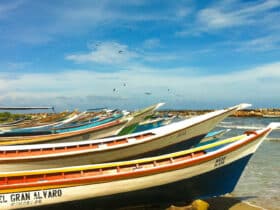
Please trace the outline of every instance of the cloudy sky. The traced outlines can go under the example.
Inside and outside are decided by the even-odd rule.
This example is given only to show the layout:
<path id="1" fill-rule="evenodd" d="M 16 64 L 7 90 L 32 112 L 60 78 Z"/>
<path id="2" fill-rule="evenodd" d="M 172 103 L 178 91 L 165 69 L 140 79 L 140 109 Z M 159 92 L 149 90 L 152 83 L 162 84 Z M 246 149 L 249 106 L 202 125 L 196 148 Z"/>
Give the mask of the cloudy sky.
<path id="1" fill-rule="evenodd" d="M 219 108 L 233 105 L 242 102 L 252 103 L 255 107 L 280 107 L 280 0 L 237 1 L 239 0 L 211 1 L 180 0 L 176 1 L 165 0 L 63 0 L 59 1 L 51 0 L 38 1 L 28 0 L 0 0 L 0 106 L 55 106 L 58 110 L 78 108 L 80 110 L 99 107 L 137 109 L 158 102 L 166 102 L 165 108 L 181 109 L 188 108 Z"/>

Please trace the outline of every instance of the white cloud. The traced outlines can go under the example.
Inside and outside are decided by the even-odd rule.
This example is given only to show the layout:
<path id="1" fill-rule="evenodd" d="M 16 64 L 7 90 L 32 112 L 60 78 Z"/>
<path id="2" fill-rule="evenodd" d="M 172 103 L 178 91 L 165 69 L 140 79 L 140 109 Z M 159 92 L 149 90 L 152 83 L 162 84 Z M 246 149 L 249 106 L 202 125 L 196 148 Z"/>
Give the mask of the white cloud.
<path id="1" fill-rule="evenodd" d="M 180 20 L 185 17 L 190 9 L 180 3 L 169 3 L 168 1 L 160 5 L 160 9 L 157 10 L 151 9 L 151 1 L 141 1 L 137 0 L 122 2 L 124 1 L 106 1 L 108 0 L 98 1 L 94 0 L 90 1 L 75 1 L 69 0 L 67 5 L 62 2 L 58 2 L 55 4 L 51 4 L 46 1 L 30 1 L 28 6 L 24 7 L 22 11 L 17 13 L 11 20 L 17 22 L 16 28 L 10 27 L 6 29 L 9 31 L 2 35 L 5 39 L 32 44 L 43 44 L 54 40 L 62 35 L 69 36 L 80 36 L 90 31 L 93 34 L 101 33 L 109 27 L 114 28 L 128 27 L 132 28 L 140 22 L 151 21 L 157 22 L 162 21 L 174 22 Z M 9 7 L 3 8 L 5 14 L 15 8 L 16 3 L 11 3 Z M 40 25 L 34 20 L 33 16 L 38 16 L 40 21 Z M 35 8 L 30 16 L 26 15 L 29 11 L 30 8 Z M 18 20 L 24 18 L 24 22 L 18 22 Z M 1 2 L 0 4 L 0 16 L 1 14 Z"/>
<path id="2" fill-rule="evenodd" d="M 3 105 L 11 105 L 7 102 L 21 104 L 24 102 L 34 106 L 34 103 L 46 103 L 65 108 L 69 108 L 71 102 L 71 107 L 102 106 L 118 107 L 130 109 L 139 108 L 159 101 L 163 101 L 167 102 L 166 107 L 183 108 L 194 108 L 199 104 L 200 108 L 204 103 L 205 107 L 226 106 L 236 103 L 244 102 L 253 103 L 257 106 L 279 105 L 280 79 L 280 62 L 264 65 L 232 73 L 216 75 L 197 75 L 195 69 L 177 68 L 163 71 L 159 69 L 138 65 L 122 71 L 106 73 L 102 72 L 96 72 L 92 70 L 70 70 L 58 73 L 49 73 L 25 74 L 15 79 L 0 79 L 0 103 Z M 62 96 L 72 97 L 70 102 L 63 104 Z M 143 93 L 150 92 L 153 93 L 148 96 Z M 95 100 L 88 96 L 94 96 Z M 116 91 L 112 91 L 115 87 Z"/>
<path id="3" fill-rule="evenodd" d="M 116 42 L 109 41 L 105 42 L 99 42 L 87 45 L 91 51 L 87 53 L 77 53 L 71 54 L 66 56 L 65 59 L 73 61 L 77 63 L 86 63 L 93 62 L 93 63 L 121 65 L 125 64 L 127 66 L 134 66 L 144 62 L 156 62 L 160 61 L 164 62 L 179 59 L 183 56 L 173 53 L 149 52 L 149 50 L 152 50 L 158 46 L 159 46 L 160 42 L 158 39 L 148 39 L 142 44 L 146 50 L 141 50 L 134 49 L 132 50 L 126 45 Z"/>
<path id="4" fill-rule="evenodd" d="M 266 37 L 261 37 L 254 39 L 237 43 L 238 46 L 236 50 L 239 51 L 266 51 L 275 50 L 280 48 L 280 38 L 278 34 L 277 35 L 273 34 L 274 35 L 264 36 Z"/>
<path id="5" fill-rule="evenodd" d="M 137 53 L 130 51 L 126 45 L 123 45 L 116 42 L 105 42 L 101 43 L 95 44 L 95 48 L 92 47 L 92 51 L 88 53 L 74 54 L 66 56 L 66 59 L 74 61 L 78 63 L 91 62 L 93 62 L 105 64 L 121 64 L 129 61 L 134 58 L 138 57 Z"/>
<path id="6" fill-rule="evenodd" d="M 226 47 L 227 50 L 231 51 L 231 50 L 239 52 L 257 52 L 257 53 L 276 50 L 280 48 L 279 38 L 280 28 L 278 22 L 280 15 L 278 11 L 280 8 L 280 0 L 256 1 L 249 1 L 227 0 L 218 2 L 214 0 L 214 4 L 200 10 L 198 10 L 195 16 L 195 20 L 193 24 L 186 24 L 183 30 L 176 32 L 176 36 L 194 36 L 199 37 L 207 34 L 211 34 L 221 38 L 216 43 L 212 44 L 213 49 L 218 48 L 220 49 Z M 221 41 L 226 39 L 228 41 Z"/>
<path id="7" fill-rule="evenodd" d="M 210 29 L 214 28 L 223 28 L 241 25 L 245 25 L 258 23 L 259 21 L 258 17 L 265 16 L 267 12 L 280 6 L 280 1 L 276 0 L 271 0 L 267 1 L 248 4 L 244 3 L 240 3 L 237 1 L 226 1 L 222 3 L 216 7 L 211 8 L 202 10 L 198 15 L 199 21 L 201 23 L 205 26 Z M 206 15 L 204 14 L 206 11 Z"/>
<path id="8" fill-rule="evenodd" d="M 218 30 L 229 28 L 233 28 L 239 26 L 250 26 L 248 25 L 257 26 L 264 26 L 264 30 L 271 25 L 262 21 L 273 14 L 273 12 L 269 13 L 275 9 L 280 7 L 280 1 L 278 0 L 259 1 L 251 2 L 242 2 L 235 0 L 229 0 L 227 1 L 217 2 L 213 5 L 207 8 L 202 9 L 197 12 L 195 24 L 190 26 L 186 29 L 176 33 L 179 35 L 196 35 L 205 32 L 214 32 Z"/>
<path id="9" fill-rule="evenodd" d="M 249 5 L 246 7 L 244 7 L 240 10 L 235 13 L 246 16 L 255 15 L 256 13 L 260 13 L 265 12 L 272 9 L 276 8 L 280 6 L 280 1 L 278 0 L 268 0 L 264 1 L 260 2 L 262 3 Z"/>
<path id="10" fill-rule="evenodd" d="M 214 8 L 208 8 L 210 9 L 205 9 L 199 12 L 198 17 L 198 21 L 206 30 L 213 29 L 229 27 L 237 25 L 244 24 L 243 22 L 242 24 L 242 18 L 240 17 L 236 17 L 234 14 L 230 13 L 226 13 Z"/>

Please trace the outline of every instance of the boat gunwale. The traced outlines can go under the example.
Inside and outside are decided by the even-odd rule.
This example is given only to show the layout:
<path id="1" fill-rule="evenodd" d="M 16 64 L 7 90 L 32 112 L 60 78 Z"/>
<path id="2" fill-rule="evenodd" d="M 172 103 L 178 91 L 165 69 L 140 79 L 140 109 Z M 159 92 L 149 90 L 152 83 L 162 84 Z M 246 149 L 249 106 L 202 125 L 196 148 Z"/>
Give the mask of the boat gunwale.
<path id="1" fill-rule="evenodd" d="M 239 141 L 234 142 L 231 144 L 212 152 L 206 153 L 196 157 L 185 159 L 181 161 L 175 162 L 171 162 L 165 165 L 156 165 L 152 168 L 141 168 L 137 170 L 122 172 L 118 172 L 117 167 L 115 167 L 116 172 L 113 174 L 107 174 L 98 176 L 81 176 L 77 178 L 73 178 L 52 180 L 38 180 L 34 182 L 13 184 L 9 185 L 0 185 L 0 194 L 7 193 L 16 192 L 20 192 L 34 190 L 39 190 L 59 188 L 80 186 L 83 185 L 95 184 L 127 179 L 137 178 L 145 176 L 149 176 L 161 173 L 164 173 L 189 167 L 213 160 L 214 159 L 223 156 L 241 148 L 257 139 L 262 138 L 272 129 L 268 128 L 257 134 L 252 133 L 246 138 Z M 36 171 L 24 172 L 27 173 L 31 173 L 30 176 L 43 175 L 42 171 L 47 171 L 45 170 L 34 170 Z M 9 177 L 17 177 L 22 172 L 18 172 L 15 174 L 8 174 L 3 178 L 7 181 Z M 61 177 L 65 178 L 65 171 L 61 172 L 52 171 L 51 175 L 61 173 Z M 25 181 L 27 175 L 22 174 L 21 176 Z M 107 167 L 111 168 L 110 163 L 102 165 L 110 165 Z M 128 160 L 128 165 L 133 165 Z M 63 169 L 65 168 L 59 168 L 56 170 Z M 83 174 L 83 171 L 78 171 Z"/>
<path id="2" fill-rule="evenodd" d="M 6 137 L 1 140 L 1 137 L 0 140 L 0 146 L 2 145 L 6 146 L 10 145 L 14 145 L 22 143 L 27 144 L 35 142 L 53 141 L 62 139 L 70 137 L 77 136 L 91 132 L 95 130 L 90 130 L 94 128 L 97 130 L 100 130 L 97 128 L 104 129 L 110 126 L 109 125 L 104 128 L 100 126 L 107 125 L 107 123 L 103 123 L 105 124 L 95 126 L 91 128 L 82 129 L 82 130 L 66 132 L 61 134 L 52 134 L 36 136 L 28 137 L 22 136 L 24 137 Z M 108 123 L 115 122 L 117 123 L 113 126 L 115 126 L 128 123 L 135 118 L 142 115 L 143 114 L 153 111 L 165 103 L 160 103 L 153 105 L 144 109 L 140 110 L 136 112 L 132 115 L 134 117 L 129 117 L 125 116 L 119 117 L 115 120 L 108 122 Z M 70 135 L 60 136 L 62 134 L 68 134 Z M 24 139 L 22 140 L 18 140 L 19 138 Z M 51 137 L 51 139 L 48 138 Z M 77 133 L 80 132 L 82 133 Z M 44 139 L 47 138 L 49 139 Z"/>
<path id="3" fill-rule="evenodd" d="M 48 154 L 44 155 L 36 155 L 20 157 L 14 157 L 13 160 L 17 160 L 34 159 L 42 159 L 48 157 L 58 157 L 66 155 L 78 155 L 84 153 L 96 152 L 100 152 L 111 149 L 113 150 L 128 146 L 133 146 L 137 144 L 143 144 L 147 142 L 155 141 L 163 137 L 168 137 L 175 134 L 180 132 L 188 128 L 188 129 L 192 127 L 196 126 L 205 122 L 221 116 L 236 109 L 237 109 L 237 107 L 233 107 L 227 109 L 214 111 L 209 113 L 220 112 L 218 111 L 222 112 L 198 122 L 188 125 L 180 129 L 175 129 L 172 131 L 166 134 L 161 132 L 157 133 L 156 131 L 160 129 L 162 130 L 163 127 L 169 127 L 172 125 L 171 124 L 157 128 L 152 129 L 150 130 L 137 133 L 130 135 L 126 135 L 122 137 L 116 138 L 119 140 L 127 139 L 131 138 L 135 138 L 135 136 L 140 135 L 150 134 L 151 133 L 155 135 L 156 136 L 149 137 L 140 141 L 135 141 L 131 142 L 127 141 L 128 142 L 123 145 L 119 144 L 117 145 L 109 146 L 102 148 L 94 148 L 91 146 L 89 146 L 89 149 L 80 150 L 80 149 L 76 151 L 62 151 L 59 153 L 53 153 L 49 155 Z M 79 142 L 72 142 L 65 145 L 71 145 L 67 147 L 71 147 L 76 144 L 78 149 L 79 145 L 80 146 L 88 144 L 93 144 L 99 140 L 87 140 L 89 141 Z M 100 144 L 105 141 L 108 144 L 107 142 L 113 142 L 114 138 L 110 139 L 110 138 L 106 139 L 102 139 L 96 144 Z M 8 158 L 2 157 L 0 155 L 0 162 L 9 160 Z M 39 143 L 37 148 L 31 148 L 34 150 L 39 150 L 41 145 Z M 3 155 L 4 150 L 0 146 L 0 151 Z M 66 147 L 68 146 L 63 146 L 63 142 L 62 145 L 57 146 L 60 147 Z M 52 149 L 57 147 L 46 147 Z M 10 145 L 5 147 L 10 147 L 11 149 Z M 9 149 L 5 151 L 11 151 Z M 25 149 L 27 148 L 23 149 L 21 150 L 27 150 Z M 184 120 L 188 121 L 189 119 Z M 177 122 L 181 123 L 182 121 Z M 57 145 L 59 144 L 55 144 L 55 146 Z M 18 146 L 13 146 L 16 147 Z M 16 150 L 17 151 L 20 149 Z"/>
<path id="4" fill-rule="evenodd" d="M 7 137 L 3 137 L 3 139 L 2 141 L 0 136 L 0 142 L 3 141 L 13 140 L 22 139 L 26 140 L 34 138 L 46 137 L 65 134 L 75 133 L 79 131 L 82 131 L 87 130 L 92 128 L 96 128 L 96 127 L 104 125 L 111 122 L 116 122 L 114 121 L 120 120 L 120 117 L 117 118 L 111 121 L 107 122 L 103 124 L 101 124 L 88 128 L 79 130 L 71 131 L 60 133 L 53 133 L 44 135 L 24 136 L 15 136 Z"/>
<path id="5" fill-rule="evenodd" d="M 89 133 L 89 132 L 96 131 L 100 131 L 109 127 L 117 126 L 126 123 L 126 121 L 122 121 L 119 119 L 117 119 L 117 120 L 109 122 L 108 123 L 81 130 L 62 133 L 53 134 L 36 136 L 34 138 L 32 137 L 28 139 L 26 138 L 21 138 L 13 139 L 1 140 L 0 138 L 0 145 L 5 146 L 14 145 L 22 143 L 27 144 L 37 142 L 45 142 L 58 140 L 63 139 L 70 137 L 74 137 Z M 18 139 L 22 139 L 23 140 L 18 140 Z M 1 150 L 1 146 L 0 148 Z"/>
<path id="6" fill-rule="evenodd" d="M 243 135 L 239 136 L 239 138 L 227 145 L 214 151 L 208 152 L 196 157 L 189 158 L 185 158 L 177 162 L 170 162 L 163 165 L 156 164 L 151 168 L 138 168 L 134 171 L 118 172 L 117 168 L 124 166 L 130 166 L 140 164 L 149 163 L 153 163 L 153 161 L 166 161 L 172 159 L 177 158 L 199 152 L 204 152 L 205 150 L 200 148 L 205 148 L 205 146 L 200 147 L 195 149 L 191 149 L 187 150 L 160 156 L 129 161 L 118 162 L 99 164 L 81 166 L 67 167 L 51 169 L 45 169 L 28 171 L 24 171 L 0 174 L 0 178 L 17 177 L 22 177 L 51 174 L 56 174 L 61 173 L 61 176 L 64 176 L 64 173 L 71 172 L 78 172 L 97 169 L 109 169 L 114 169 L 117 171 L 113 174 L 107 174 L 96 177 L 87 176 L 82 176 L 78 178 L 70 178 L 66 180 L 61 179 L 48 181 L 44 182 L 37 182 L 32 184 L 48 184 L 48 185 L 60 183 L 60 184 L 70 182 L 81 182 L 81 180 L 90 181 L 88 180 L 102 182 L 110 180 L 116 180 L 126 178 L 130 178 L 156 174 L 158 173 L 171 171 L 176 170 L 206 162 L 229 153 L 238 149 L 256 140 L 257 139 L 262 138 L 271 131 L 271 128 L 267 128 L 256 133 L 258 134 L 253 133 L 248 135 Z M 15 187 L 15 184 L 11 184 L 13 185 L 0 186 L 0 190 L 8 186 Z M 31 183 L 19 183 L 22 185 L 28 185 Z"/>

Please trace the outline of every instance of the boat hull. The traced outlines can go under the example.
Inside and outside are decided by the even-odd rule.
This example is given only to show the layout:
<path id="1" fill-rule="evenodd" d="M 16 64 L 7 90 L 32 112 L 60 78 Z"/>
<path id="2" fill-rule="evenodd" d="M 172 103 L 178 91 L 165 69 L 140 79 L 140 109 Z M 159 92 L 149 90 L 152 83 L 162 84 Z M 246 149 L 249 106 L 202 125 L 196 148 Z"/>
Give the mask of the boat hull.
<path id="1" fill-rule="evenodd" d="M 85 202 L 91 202 L 92 208 L 97 207 L 107 208 L 110 206 L 115 207 L 119 205 L 123 206 L 150 203 L 187 201 L 198 198 L 203 198 L 221 195 L 233 191 L 244 169 L 250 158 L 263 140 L 263 135 L 253 141 L 241 145 L 235 144 L 235 146 L 227 147 L 216 152 L 209 153 L 209 155 L 199 157 L 191 161 L 172 166 L 172 168 L 166 168 L 162 171 L 161 167 L 147 174 L 137 172 L 137 168 L 127 176 L 121 176 L 118 178 L 113 176 L 109 176 L 105 179 L 92 181 L 89 179 L 82 183 L 70 184 L 59 182 L 55 185 L 44 184 L 44 182 L 38 184 L 37 188 L 23 189 L 14 189 L 9 193 L 4 193 L 0 191 L 0 196 L 5 202 L 0 203 L 0 209 L 10 209 L 54 204 L 78 200 L 91 199 Z"/>
<path id="2" fill-rule="evenodd" d="M 93 208 L 112 209 L 130 206 L 158 204 L 166 204 L 166 206 L 177 203 L 188 203 L 195 199 L 203 199 L 215 196 L 223 195 L 232 192 L 239 179 L 242 172 L 252 155 L 249 155 L 230 164 L 213 171 L 187 179 L 172 183 L 146 189 L 106 196 L 88 199 L 80 201 L 68 202 L 63 204 L 51 205 L 52 208 L 56 208 L 61 207 L 66 208 L 76 206 L 90 206 Z M 220 183 L 222 179 L 224 183 Z M 50 206 L 45 207 L 50 209 Z"/>
<path id="3" fill-rule="evenodd" d="M 27 137 L 21 136 L 23 137 L 8 137 L 6 138 L 4 137 L 0 139 L 0 145 L 9 145 L 26 144 L 30 144 L 44 142 L 42 143 L 57 142 L 63 142 L 82 141 L 84 140 L 101 138 L 116 135 L 125 125 L 126 121 L 121 122 L 117 120 L 117 121 L 110 122 L 107 124 L 102 125 L 87 129 L 79 131 L 68 132 L 59 134 L 55 134 L 36 136 Z"/>
<path id="4" fill-rule="evenodd" d="M 83 126 L 79 126 L 74 128 L 68 129 L 62 129 L 61 131 L 57 130 L 56 132 L 60 132 L 62 133 L 57 133 L 46 135 L 30 136 L 8 137 L 0 137 L 0 145 L 13 145 L 26 144 L 52 142 L 66 142 L 86 140 L 91 139 L 95 139 L 117 135 L 121 130 L 130 125 L 138 123 L 146 117 L 152 114 L 158 107 L 162 105 L 161 103 L 158 104 L 154 105 L 134 113 L 132 113 L 130 117 L 123 116 L 123 117 L 120 116 L 114 117 L 103 123 L 91 126 L 91 124 Z"/>

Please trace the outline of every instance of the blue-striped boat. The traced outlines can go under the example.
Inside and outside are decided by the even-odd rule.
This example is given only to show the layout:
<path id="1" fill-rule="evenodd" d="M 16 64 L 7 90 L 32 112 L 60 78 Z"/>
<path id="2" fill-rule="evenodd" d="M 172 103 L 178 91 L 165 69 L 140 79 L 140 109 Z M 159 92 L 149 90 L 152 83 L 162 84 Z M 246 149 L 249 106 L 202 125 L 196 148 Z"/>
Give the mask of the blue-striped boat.
<path id="1" fill-rule="evenodd" d="M 154 111 L 164 103 L 159 103 L 127 115 L 122 113 L 112 115 L 103 119 L 99 119 L 84 125 L 76 126 L 48 131 L 20 132 L 22 133 L 12 132 L 7 132 L 0 134 L 0 145 L 26 144 L 41 142 L 57 141 L 61 142 L 74 141 L 79 141 L 83 140 L 100 138 L 110 136 L 116 135 L 123 129 L 128 126 L 139 123 L 141 121 L 146 117 L 153 114 Z"/>
<path id="2" fill-rule="evenodd" d="M 0 167 L 2 172 L 6 171 L 39 169 L 46 168 L 58 167 L 107 162 L 132 158 L 168 153 L 192 147 L 201 141 L 201 139 L 221 121 L 228 116 L 237 110 L 249 106 L 246 104 L 241 104 L 236 106 L 225 109 L 215 111 L 202 115 L 176 122 L 163 126 L 145 131 L 121 136 L 116 136 L 108 138 L 82 141 L 58 143 L 39 144 L 11 146 L 4 146 L 0 147 Z"/>

